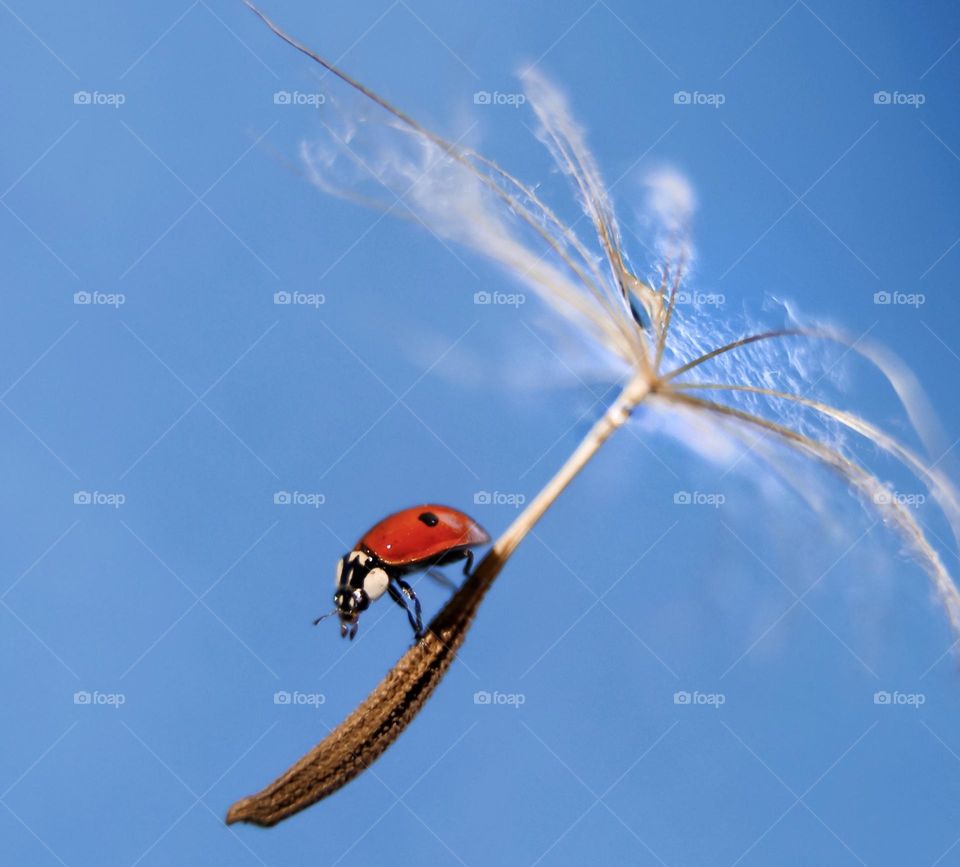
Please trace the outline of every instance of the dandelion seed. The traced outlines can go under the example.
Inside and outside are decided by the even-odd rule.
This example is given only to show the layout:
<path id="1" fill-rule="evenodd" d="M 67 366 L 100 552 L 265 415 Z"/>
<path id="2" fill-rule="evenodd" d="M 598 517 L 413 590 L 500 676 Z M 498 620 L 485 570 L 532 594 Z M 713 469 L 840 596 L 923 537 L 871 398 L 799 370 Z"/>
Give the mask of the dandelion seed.
<path id="1" fill-rule="evenodd" d="M 434 231 L 498 263 L 626 367 L 628 374 L 620 393 L 548 483 L 498 539 L 478 567 L 427 628 L 426 637 L 410 648 L 364 702 L 315 748 L 266 789 L 231 806 L 226 820 L 272 825 L 324 797 L 358 775 L 392 743 L 423 706 L 451 664 L 488 589 L 518 545 L 604 443 L 641 406 L 685 411 L 712 429 L 748 432 L 811 458 L 832 470 L 899 534 L 927 572 L 955 630 L 960 634 L 960 592 L 918 523 L 902 504 L 886 495 L 887 487 L 809 420 L 812 416 L 854 433 L 898 460 L 928 487 L 960 541 L 960 500 L 952 483 L 923 457 L 863 418 L 804 393 L 804 378 L 779 369 L 775 375 L 751 362 L 751 353 L 776 344 L 789 354 L 794 370 L 801 370 L 802 354 L 817 340 L 839 345 L 870 360 L 890 381 L 926 448 L 939 441 L 935 417 L 914 378 L 891 355 L 864 341 L 853 341 L 834 330 L 795 325 L 735 336 L 694 313 L 679 314 L 677 300 L 693 252 L 686 238 L 694 196 L 678 175 L 662 172 L 650 178 L 651 212 L 660 216 L 661 232 L 655 240 L 663 257 L 656 287 L 637 276 L 622 248 L 620 230 L 601 174 L 563 95 L 537 72 L 526 72 L 522 85 L 538 122 L 537 134 L 570 184 L 596 235 L 601 253 L 593 252 L 529 187 L 486 157 L 437 135 L 283 32 L 248 2 L 255 13 L 282 39 L 330 71 L 383 110 L 393 128 L 406 134 L 412 149 L 382 155 L 375 168 L 356 150 L 353 138 L 333 137 L 354 165 L 367 171 L 380 186 L 411 201 L 414 215 Z M 390 200 L 361 197 L 334 182 L 329 146 L 314 144 L 300 150 L 311 180 L 325 190 L 389 210 Z M 786 417 L 768 418 L 761 411 L 781 404 L 793 410 Z M 727 403 L 698 396 L 698 392 L 729 398 Z M 704 379 L 703 370 L 721 375 Z"/>

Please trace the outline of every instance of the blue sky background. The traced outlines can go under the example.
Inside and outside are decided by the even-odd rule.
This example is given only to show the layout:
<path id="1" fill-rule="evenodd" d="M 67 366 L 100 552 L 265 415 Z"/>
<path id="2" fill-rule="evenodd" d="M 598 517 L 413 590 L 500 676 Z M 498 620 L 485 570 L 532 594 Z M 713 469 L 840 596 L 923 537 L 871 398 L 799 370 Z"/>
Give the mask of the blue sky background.
<path id="1" fill-rule="evenodd" d="M 960 677 L 948 649 L 953 638 L 921 572 L 838 484 L 807 469 L 832 518 L 824 521 L 798 496 L 767 488 L 754 466 L 704 462 L 643 422 L 617 436 L 525 542 L 484 604 L 461 658 L 420 717 L 375 767 L 336 795 L 270 831 L 222 824 L 229 803 L 260 788 L 323 736 L 367 694 L 410 641 L 406 618 L 384 602 L 370 611 L 353 646 L 309 622 L 329 607 L 334 562 L 370 524 L 392 510 L 426 499 L 463 507 L 495 534 L 516 516 L 514 506 L 473 504 L 480 490 L 530 498 L 600 412 L 596 399 L 613 380 L 574 374 L 545 310 L 474 305 L 474 292 L 515 289 L 497 269 L 411 225 L 323 196 L 287 168 L 299 141 L 321 133 L 325 106 L 275 104 L 277 90 L 351 99 L 318 69 L 270 35 L 239 2 L 69 4 L 0 2 L 4 135 L 0 141 L 0 232 L 4 254 L 0 361 L 3 564 L 0 649 L 0 862 L 19 865 L 488 864 L 960 864 Z M 548 194 L 570 220 L 577 214 L 518 108 L 474 105 L 476 91 L 516 93 L 515 69 L 533 61 L 567 93 L 610 182 L 634 259 L 649 262 L 638 210 L 644 173 L 667 162 L 687 174 L 698 193 L 696 290 L 723 294 L 725 304 L 702 315 L 735 318 L 775 296 L 892 347 L 911 364 L 939 409 L 949 445 L 960 436 L 957 279 L 960 275 L 960 13 L 953 3 L 628 3 L 621 0 L 454 4 L 425 0 L 275 3 L 265 7 L 282 25 L 429 125 L 454 138 L 478 120 L 471 141 Z M 847 373 L 848 402 L 898 433 L 907 430 L 889 387 L 856 364 Z M 960 562 L 930 504 L 916 509 L 955 575 Z M 721 508 L 674 505 L 677 491 L 724 494 Z M 274 305 L 274 292 L 323 293 L 322 306 Z M 276 491 L 322 495 L 323 505 L 274 505 Z M 723 95 L 723 106 L 675 103 L 677 91 Z M 876 292 L 923 294 L 921 305 L 873 303 Z M 675 704 L 676 691 L 722 697 L 723 706 Z M 475 692 L 522 696 L 522 704 L 475 705 Z M 876 705 L 875 691 L 922 697 L 909 705 Z M 908 495 L 918 487 L 880 462 L 881 476 Z M 422 584 L 425 610 L 438 611 L 445 592 Z M 304 704 L 275 704 L 275 692 L 305 695 Z M 75 293 L 99 293 L 96 304 L 75 304 Z"/>

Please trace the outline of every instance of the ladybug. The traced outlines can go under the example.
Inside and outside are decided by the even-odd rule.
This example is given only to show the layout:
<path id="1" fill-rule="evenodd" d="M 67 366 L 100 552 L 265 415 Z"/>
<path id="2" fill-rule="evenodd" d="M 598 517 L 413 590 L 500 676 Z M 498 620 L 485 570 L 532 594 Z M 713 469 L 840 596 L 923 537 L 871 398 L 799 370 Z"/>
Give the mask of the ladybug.
<path id="1" fill-rule="evenodd" d="M 420 602 L 404 575 L 430 569 L 465 559 L 464 575 L 469 575 L 473 560 L 472 548 L 490 542 L 490 537 L 481 526 L 466 514 L 447 506 L 429 504 L 401 510 L 387 517 L 368 530 L 353 549 L 337 562 L 335 580 L 334 611 L 315 619 L 314 624 L 335 613 L 339 617 L 341 636 L 353 639 L 357 632 L 360 613 L 385 593 L 405 611 L 417 639 L 424 635 Z"/>

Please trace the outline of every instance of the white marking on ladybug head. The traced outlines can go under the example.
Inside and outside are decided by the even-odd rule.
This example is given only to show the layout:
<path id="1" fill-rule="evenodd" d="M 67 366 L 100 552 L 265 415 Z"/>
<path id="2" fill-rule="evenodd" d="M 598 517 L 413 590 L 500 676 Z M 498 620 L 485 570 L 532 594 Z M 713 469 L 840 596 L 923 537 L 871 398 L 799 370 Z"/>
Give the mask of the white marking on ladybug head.
<path id="1" fill-rule="evenodd" d="M 389 585 L 389 578 L 385 570 L 379 567 L 371 570 L 367 573 L 363 581 L 363 588 L 367 595 L 371 601 L 376 600 L 386 592 Z"/>
<path id="2" fill-rule="evenodd" d="M 345 620 L 351 622 L 357 618 L 360 611 L 365 610 L 369 602 L 364 590 L 358 588 L 353 590 L 346 589 L 342 589 L 337 592 L 334 597 L 334 603 L 341 620 Z"/>

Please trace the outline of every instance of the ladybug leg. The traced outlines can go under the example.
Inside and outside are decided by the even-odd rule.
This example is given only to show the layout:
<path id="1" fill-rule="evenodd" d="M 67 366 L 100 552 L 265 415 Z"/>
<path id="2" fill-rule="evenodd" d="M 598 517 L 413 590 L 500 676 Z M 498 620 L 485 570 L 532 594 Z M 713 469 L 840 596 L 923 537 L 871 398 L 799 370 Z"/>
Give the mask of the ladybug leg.
<path id="1" fill-rule="evenodd" d="M 416 613 L 416 617 L 411 616 L 410 607 L 403 605 L 407 610 L 407 616 L 410 620 L 410 624 L 413 628 L 414 634 L 419 638 L 423 638 L 423 612 L 420 607 L 420 601 L 414 592 L 412 587 L 397 574 L 394 578 L 403 595 L 413 603 L 413 608 Z"/>
<path id="2" fill-rule="evenodd" d="M 417 640 L 422 637 L 424 633 L 422 618 L 422 613 L 421 604 L 412 587 L 403 579 L 398 576 L 396 580 L 402 591 L 414 604 L 415 612 L 415 624 L 414 629 Z"/>
<path id="3" fill-rule="evenodd" d="M 474 552 L 471 550 L 467 550 L 465 558 L 465 564 L 463 570 L 463 574 L 465 577 L 469 577 L 472 569 L 474 557 Z"/>
<path id="4" fill-rule="evenodd" d="M 417 639 L 421 638 L 424 632 L 423 627 L 421 603 L 409 583 L 399 576 L 392 576 L 397 586 L 392 583 L 388 586 L 388 591 L 392 599 L 405 609 L 408 619 Z M 415 614 L 409 608 L 407 600 L 413 601 Z"/>

